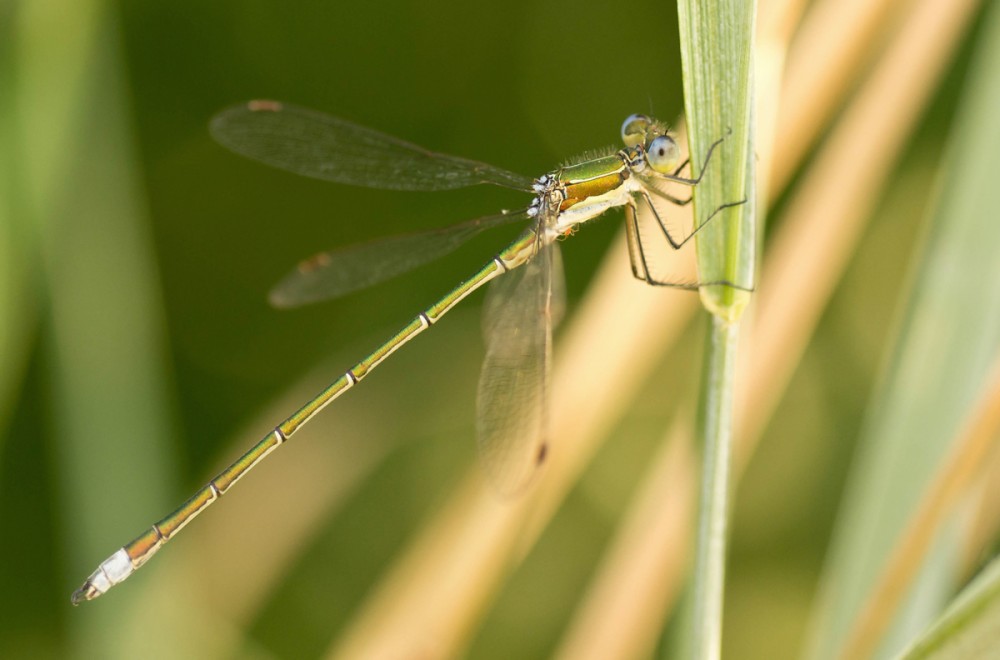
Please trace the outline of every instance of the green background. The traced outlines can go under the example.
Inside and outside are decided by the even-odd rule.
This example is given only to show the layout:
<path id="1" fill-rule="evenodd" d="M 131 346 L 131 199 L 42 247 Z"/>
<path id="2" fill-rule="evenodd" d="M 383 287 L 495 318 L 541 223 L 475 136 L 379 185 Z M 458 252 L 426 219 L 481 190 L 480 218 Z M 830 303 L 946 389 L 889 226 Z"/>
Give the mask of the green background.
<path id="1" fill-rule="evenodd" d="M 145 605 L 127 592 L 157 571 L 161 558 L 103 599 L 74 610 L 68 596 L 105 556 L 179 503 L 238 451 L 229 444 L 249 426 L 259 437 L 292 409 L 271 404 L 315 369 L 303 393 L 338 375 L 491 255 L 508 236 L 489 235 L 453 257 L 372 291 L 290 312 L 269 308 L 265 293 L 296 261 L 322 249 L 403 231 L 441 226 L 524 202 L 515 192 L 483 189 L 430 194 L 369 191 L 300 178 L 234 156 L 209 140 L 207 125 L 215 111 L 253 97 L 278 99 L 336 114 L 431 148 L 536 176 L 587 150 L 616 144 L 622 118 L 643 111 L 672 122 L 683 110 L 675 9 L 670 3 L 488 2 L 203 2 L 41 3 L 25 0 L 0 7 L 1 107 L 4 113 L 5 295 L 0 431 L 0 657 L 108 657 L 117 653 L 115 613 Z M 739 493 L 735 511 L 726 645 L 752 658 L 799 646 L 855 436 L 883 349 L 909 255 L 941 145 L 918 138 L 870 234 L 837 295 Z M 478 313 L 482 295 L 472 298 L 334 407 L 360 424 L 389 427 L 393 444 L 368 477 L 312 538 L 262 610 L 238 631 L 240 655 L 308 657 L 322 653 L 394 555 L 437 508 L 474 458 L 474 399 L 481 348 Z M 699 354 L 695 328 L 634 406 L 541 542 L 508 582 L 473 642 L 472 657 L 545 657 L 554 647 L 671 412 L 663 397 L 691 393 Z M 563 246 L 571 310 L 620 223 L 614 214 Z M 148 641 L 150 657 L 175 657 L 198 643 L 159 632 Z M 920 132 L 930 137 L 947 129 L 952 106 L 944 93 Z M 207 526 L 227 512 L 223 504 L 196 522 Z M 230 551 L 252 558 L 253 546 L 236 546 Z"/>

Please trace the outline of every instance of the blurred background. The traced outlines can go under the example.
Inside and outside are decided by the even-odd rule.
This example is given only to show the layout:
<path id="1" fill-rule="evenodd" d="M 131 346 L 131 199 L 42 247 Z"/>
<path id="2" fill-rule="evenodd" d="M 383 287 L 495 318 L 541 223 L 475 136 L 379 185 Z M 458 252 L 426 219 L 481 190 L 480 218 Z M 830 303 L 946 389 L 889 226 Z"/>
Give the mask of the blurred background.
<path id="1" fill-rule="evenodd" d="M 0 653 L 0 657 L 439 657 L 577 657 L 567 639 L 591 625 L 582 613 L 601 568 L 634 514 L 638 483 L 666 446 L 665 431 L 694 402 L 704 319 L 696 313 L 677 321 L 670 345 L 658 345 L 661 329 L 598 306 L 595 318 L 628 331 L 644 377 L 621 385 L 583 350 L 561 352 L 576 337 L 602 260 L 613 257 L 622 292 L 604 294 L 637 308 L 656 302 L 690 312 L 698 296 L 676 291 L 647 292 L 629 276 L 619 240 L 620 216 L 610 215 L 564 244 L 570 315 L 556 342 L 557 368 L 571 368 L 585 394 L 554 404 L 571 416 L 596 406 L 585 392 L 627 391 L 595 433 L 600 436 L 553 504 L 495 502 L 478 491 L 473 412 L 481 346 L 479 293 L 329 409 L 124 585 L 95 602 L 72 609 L 68 597 L 105 557 L 169 511 L 302 403 L 488 259 L 517 229 L 481 237 L 455 255 L 370 291 L 290 312 L 269 307 L 266 293 L 297 261 L 321 250 L 385 235 L 440 226 L 524 203 L 510 190 L 471 189 L 431 194 L 370 191 L 296 177 L 232 155 L 210 140 L 206 126 L 216 111 L 253 98 L 276 98 L 338 115 L 428 147 L 536 176 L 585 151 L 615 145 L 623 117 L 641 111 L 675 123 L 683 113 L 676 7 L 669 3 L 482 2 L 385 0 L 370 3 L 13 1 L 0 5 Z M 918 283 L 931 287 L 929 257 L 948 244 L 941 199 L 974 200 L 948 178 L 978 141 L 997 147 L 975 83 L 996 59 L 980 53 L 997 20 L 975 2 L 876 2 L 867 23 L 824 16 L 825 7 L 761 2 L 760 46 L 776 78 L 760 75 L 761 176 L 769 179 L 765 264 L 771 238 L 824 198 L 797 192 L 817 180 L 837 192 L 840 174 L 884 157 L 882 174 L 867 174 L 861 190 L 840 189 L 866 225 L 819 282 L 805 269 L 778 277 L 816 304 L 815 321 L 759 424 L 733 508 L 724 654 L 742 658 L 796 657 L 828 646 L 818 605 L 835 556 L 846 557 L 844 502 L 875 497 L 850 468 L 859 446 L 893 424 L 873 410 L 908 416 L 890 397 L 906 383 L 939 387 L 955 400 L 940 401 L 941 432 L 918 469 L 908 465 L 911 502 L 980 390 L 997 343 L 992 262 L 959 253 L 945 273 L 968 267 L 973 284 L 950 291 L 966 334 L 934 335 L 936 345 L 975 347 L 968 371 L 943 379 L 933 360 L 956 364 L 947 352 L 922 354 L 928 370 L 899 376 L 920 310 Z M 917 94 L 879 101 L 899 139 L 887 146 L 863 136 L 843 169 L 811 171 L 837 133 L 912 17 L 932 4 L 954 19 Z M 782 148 L 792 121 L 776 110 L 786 47 L 789 80 L 818 78 L 830 96 L 812 128 Z M 619 657 L 645 656 L 671 644 L 681 595 L 658 595 L 654 631 Z M 847 51 L 793 56 L 807 26 L 856 30 Z M 951 595 L 991 552 L 988 531 L 954 551 L 969 557 L 938 592 Z M 992 246 L 994 214 L 966 231 L 975 245 Z M 504 548 L 472 586 L 461 566 Z M 474 526 L 485 516 L 512 517 L 502 538 Z M 570 453 L 579 433 L 557 433 L 553 462 Z M 682 577 L 691 536 L 674 536 L 674 556 Z M 389 656 L 364 650 L 395 636 L 404 652 Z M 836 74 L 803 66 L 843 63 Z M 446 612 L 449 625 L 421 618 Z"/>

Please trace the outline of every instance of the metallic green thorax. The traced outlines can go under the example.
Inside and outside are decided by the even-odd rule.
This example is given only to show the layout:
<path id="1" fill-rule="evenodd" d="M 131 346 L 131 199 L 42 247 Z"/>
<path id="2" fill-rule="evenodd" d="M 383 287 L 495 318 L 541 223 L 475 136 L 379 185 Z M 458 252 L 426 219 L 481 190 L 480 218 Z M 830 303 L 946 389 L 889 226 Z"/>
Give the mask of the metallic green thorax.
<path id="1" fill-rule="evenodd" d="M 624 151 L 607 156 L 593 159 L 564 167 L 557 172 L 558 181 L 564 186 L 566 197 L 559 210 L 564 210 L 590 198 L 600 196 L 618 189 L 630 175 L 630 161 L 633 154 Z"/>

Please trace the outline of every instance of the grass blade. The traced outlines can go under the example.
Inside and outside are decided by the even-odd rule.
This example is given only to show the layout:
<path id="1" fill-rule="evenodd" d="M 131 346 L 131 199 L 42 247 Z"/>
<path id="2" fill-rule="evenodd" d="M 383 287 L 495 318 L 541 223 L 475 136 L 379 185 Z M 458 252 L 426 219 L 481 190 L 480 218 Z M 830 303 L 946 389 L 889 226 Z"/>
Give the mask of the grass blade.
<path id="1" fill-rule="evenodd" d="M 955 600 L 947 610 L 922 637 L 901 656 L 905 660 L 972 660 L 995 655 L 997 640 L 1000 636 L 1000 560 L 994 560 Z"/>
<path id="2" fill-rule="evenodd" d="M 1000 241 L 1000 228 L 995 221 L 995 195 L 986 172 L 999 166 L 1000 126 L 992 111 L 1000 94 L 995 75 L 1000 51 L 994 47 L 980 61 L 969 86 L 970 100 L 955 122 L 959 129 L 945 163 L 941 198 L 905 312 L 897 345 L 881 391 L 875 395 L 860 445 L 864 451 L 857 461 L 833 543 L 824 588 L 821 617 L 813 641 L 813 657 L 830 657 L 842 646 L 849 626 L 869 593 L 895 541 L 971 405 L 976 400 L 1000 342 L 1000 317 L 982 311 L 1000 309 L 1000 263 L 995 258 L 995 247 Z M 907 614 L 897 616 L 894 630 L 882 640 L 882 652 L 896 650 L 937 612 L 949 590 L 954 548 L 937 548 L 923 574 L 929 579 L 908 598 Z M 913 16 L 926 27 L 925 34 L 959 34 L 976 3 L 941 5 L 929 2 Z M 912 52 L 926 51 L 927 41 L 914 34 Z M 993 46 L 997 40 L 984 33 L 983 43 Z"/>
<path id="3" fill-rule="evenodd" d="M 694 189 L 695 221 L 699 224 L 723 206 L 746 200 L 721 212 L 721 217 L 703 228 L 697 239 L 699 275 L 702 282 L 723 281 L 751 287 L 755 252 L 754 229 L 751 60 L 753 51 L 756 2 L 682 0 L 678 3 L 686 113 L 693 175 L 698 177 L 706 163 L 697 160 L 715 140 L 725 137 L 719 156 L 708 164 L 704 181 Z M 711 316 L 699 429 L 704 442 L 702 487 L 692 597 L 692 614 L 688 653 L 695 658 L 718 658 L 721 653 L 722 615 L 725 567 L 726 525 L 731 448 L 733 391 L 740 316 L 749 300 L 749 293 L 729 286 L 702 287 L 701 297 Z"/>

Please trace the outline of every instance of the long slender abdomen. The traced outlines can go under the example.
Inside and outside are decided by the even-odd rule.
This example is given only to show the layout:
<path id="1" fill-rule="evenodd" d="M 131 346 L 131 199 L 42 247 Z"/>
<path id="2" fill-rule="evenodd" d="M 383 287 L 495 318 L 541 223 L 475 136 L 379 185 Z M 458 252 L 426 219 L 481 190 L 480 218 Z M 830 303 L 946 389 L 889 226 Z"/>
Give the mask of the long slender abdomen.
<path id="1" fill-rule="evenodd" d="M 536 238 L 533 230 L 529 229 L 470 278 L 456 287 L 436 303 L 419 314 L 403 329 L 350 369 L 278 426 L 243 455 L 227 467 L 183 504 L 105 560 L 71 597 L 74 605 L 96 598 L 126 579 L 153 556 L 162 546 L 224 494 L 240 479 L 330 403 L 361 380 L 394 352 L 437 321 L 468 295 L 499 275 L 523 264 L 530 258 Z"/>

